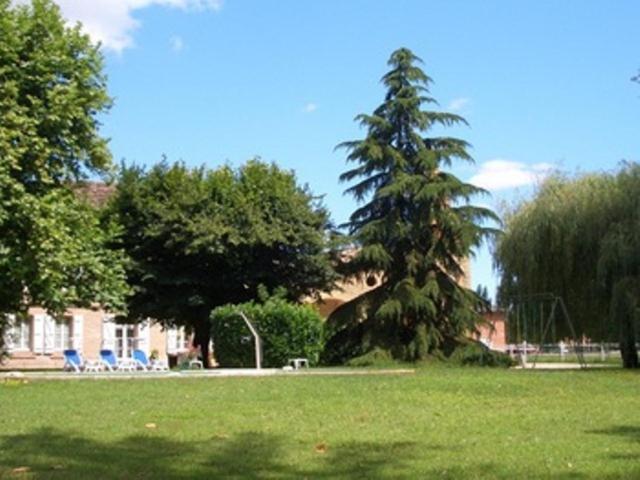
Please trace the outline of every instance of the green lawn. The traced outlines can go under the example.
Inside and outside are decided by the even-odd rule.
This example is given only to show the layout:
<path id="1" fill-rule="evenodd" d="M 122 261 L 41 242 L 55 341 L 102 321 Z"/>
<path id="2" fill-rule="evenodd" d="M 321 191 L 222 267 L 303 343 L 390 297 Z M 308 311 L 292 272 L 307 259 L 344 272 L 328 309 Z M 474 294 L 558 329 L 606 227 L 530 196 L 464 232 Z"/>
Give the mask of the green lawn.
<path id="1" fill-rule="evenodd" d="M 547 372 L 437 367 L 426 367 L 406 376 L 334 377 L 289 376 L 266 378 L 225 378 L 130 381 L 125 380 L 9 382 L 0 385 L 0 478 L 133 478 L 137 479 L 246 478 L 396 478 L 512 478 L 640 478 L 640 375 L 620 370 Z M 18 467 L 29 467 L 26 473 L 11 473 Z"/>

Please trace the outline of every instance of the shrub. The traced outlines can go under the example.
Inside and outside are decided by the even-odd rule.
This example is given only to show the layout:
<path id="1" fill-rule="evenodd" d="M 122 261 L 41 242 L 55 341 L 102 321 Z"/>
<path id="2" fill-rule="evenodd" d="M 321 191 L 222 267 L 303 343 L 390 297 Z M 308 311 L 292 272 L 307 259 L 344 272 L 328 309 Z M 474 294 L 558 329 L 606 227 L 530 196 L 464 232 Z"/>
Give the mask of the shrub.
<path id="1" fill-rule="evenodd" d="M 504 353 L 491 350 L 479 341 L 460 345 L 451 355 L 450 360 L 461 365 L 483 366 L 498 367 L 512 367 L 516 362 L 510 356 Z"/>
<path id="2" fill-rule="evenodd" d="M 398 363 L 387 350 L 382 349 L 376 346 L 374 349 L 364 354 L 349 360 L 346 364 L 352 367 L 381 367 L 398 364 Z"/>
<path id="3" fill-rule="evenodd" d="M 282 367 L 291 358 L 302 357 L 308 359 L 311 365 L 316 365 L 324 346 L 323 323 L 321 316 L 312 306 L 295 304 L 280 298 L 269 298 L 263 303 L 250 302 L 242 304 L 221 306 L 211 312 L 212 335 L 214 344 L 214 354 L 218 363 L 224 367 L 255 367 L 254 339 L 239 312 L 243 312 L 251 321 L 257 329 L 262 341 L 263 367 Z"/>

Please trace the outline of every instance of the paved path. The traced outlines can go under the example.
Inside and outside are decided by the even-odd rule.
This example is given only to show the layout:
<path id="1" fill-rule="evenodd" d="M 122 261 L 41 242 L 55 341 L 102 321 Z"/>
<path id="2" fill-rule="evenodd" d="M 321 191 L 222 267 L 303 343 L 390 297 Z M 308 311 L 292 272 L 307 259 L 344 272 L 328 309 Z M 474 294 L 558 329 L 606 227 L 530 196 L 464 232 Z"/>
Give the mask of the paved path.
<path id="1" fill-rule="evenodd" d="M 578 363 L 558 362 L 559 363 L 543 362 L 538 362 L 534 365 L 533 363 L 526 363 L 524 366 L 520 365 L 513 368 L 520 369 L 552 370 L 569 370 L 580 369 L 584 368 Z M 617 365 L 607 364 L 588 364 L 585 369 L 600 368 L 615 368 Z"/>
<path id="2" fill-rule="evenodd" d="M 288 371 L 273 368 L 253 369 L 229 369 L 222 368 L 206 370 L 187 370 L 163 372 L 117 372 L 81 373 L 57 371 L 41 371 L 37 372 L 17 371 L 0 372 L 0 381 L 9 379 L 32 380 L 92 380 L 115 379 L 132 379 L 139 380 L 179 378 L 213 378 L 278 376 L 282 377 L 301 376 L 337 376 L 360 375 L 402 375 L 415 373 L 415 369 L 317 369 L 313 368 L 294 371 Z"/>

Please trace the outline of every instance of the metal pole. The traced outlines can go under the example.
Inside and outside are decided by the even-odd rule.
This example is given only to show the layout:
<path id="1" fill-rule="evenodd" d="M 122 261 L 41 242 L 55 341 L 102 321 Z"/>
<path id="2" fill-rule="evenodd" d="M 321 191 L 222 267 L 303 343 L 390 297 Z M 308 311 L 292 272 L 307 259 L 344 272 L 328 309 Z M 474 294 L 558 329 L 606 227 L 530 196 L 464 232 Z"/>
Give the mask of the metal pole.
<path id="1" fill-rule="evenodd" d="M 563 300 L 561 297 L 558 297 L 558 301 L 560 305 L 568 325 L 570 329 L 571 333 L 575 340 L 574 341 L 577 350 L 576 352 L 581 368 L 587 368 L 587 364 L 582 351 L 578 349 L 577 344 L 577 335 Z"/>
<path id="2" fill-rule="evenodd" d="M 556 309 L 556 303 L 558 302 L 554 302 L 551 309 L 550 313 L 549 318 L 542 334 L 542 341 L 546 337 L 549 327 L 552 323 L 554 321 L 554 317 Z M 537 363 L 538 352 L 537 354 L 536 352 L 533 363 L 533 368 L 535 368 Z"/>
<path id="3" fill-rule="evenodd" d="M 256 369 L 261 369 L 262 358 L 261 343 L 260 338 L 257 332 L 252 324 L 243 312 L 239 310 L 239 314 L 243 319 L 254 337 L 255 347 Z"/>

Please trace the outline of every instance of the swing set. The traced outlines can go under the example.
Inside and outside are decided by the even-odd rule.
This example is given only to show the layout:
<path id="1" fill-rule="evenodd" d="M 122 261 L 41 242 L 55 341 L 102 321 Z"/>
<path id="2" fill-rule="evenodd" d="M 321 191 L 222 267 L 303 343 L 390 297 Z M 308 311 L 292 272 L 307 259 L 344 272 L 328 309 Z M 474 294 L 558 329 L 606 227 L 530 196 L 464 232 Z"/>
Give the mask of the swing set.
<path id="1" fill-rule="evenodd" d="M 506 311 L 507 340 L 509 344 L 508 352 L 519 357 L 524 367 L 535 368 L 540 355 L 558 352 L 562 361 L 572 348 L 581 368 L 586 368 L 587 364 L 583 352 L 584 346 L 580 344 L 574 325 L 562 298 L 551 293 L 542 293 L 531 295 L 519 296 L 510 298 Z M 531 364 L 527 362 L 529 355 L 533 356 Z"/>

